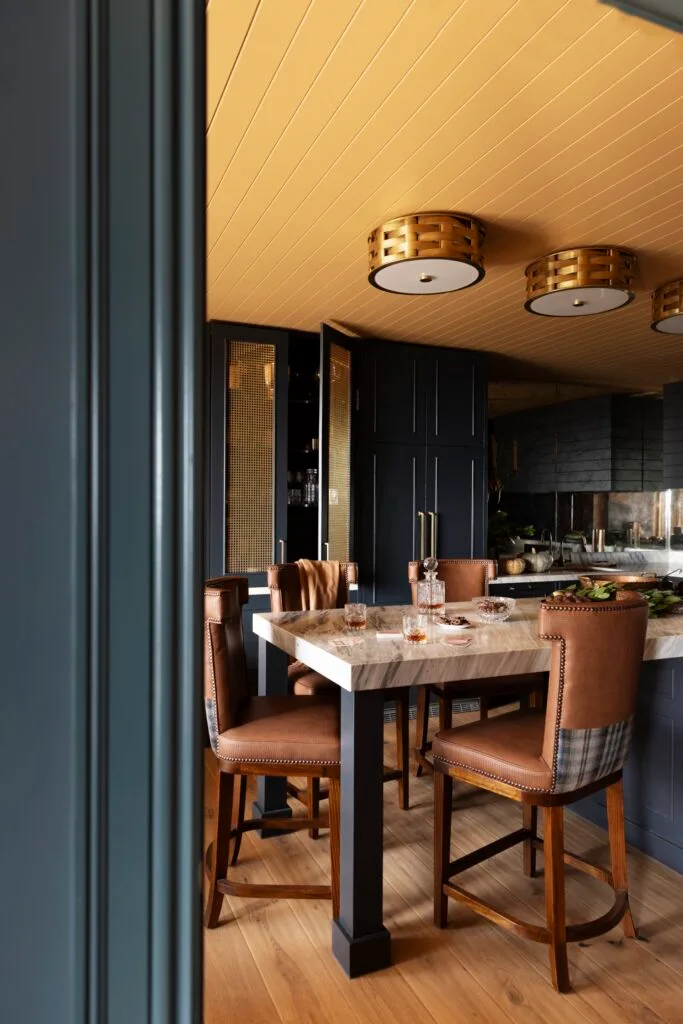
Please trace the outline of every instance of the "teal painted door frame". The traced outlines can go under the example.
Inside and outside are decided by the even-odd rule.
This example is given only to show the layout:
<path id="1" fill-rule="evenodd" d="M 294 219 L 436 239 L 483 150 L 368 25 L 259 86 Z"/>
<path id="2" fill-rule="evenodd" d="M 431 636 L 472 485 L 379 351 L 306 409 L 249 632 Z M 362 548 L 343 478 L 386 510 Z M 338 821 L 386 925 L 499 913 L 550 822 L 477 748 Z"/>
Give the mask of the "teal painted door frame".
<path id="1" fill-rule="evenodd" d="M 3 4 L 0 12 L 2 163 L 0 171 L 0 284 L 2 320 L 0 523 L 3 539 L 0 713 L 0 794 L 4 823 L 0 852 L 0 931 L 2 1020 L 41 1024 L 199 1024 L 201 1016 L 200 872 L 201 838 L 200 624 L 201 620 L 204 261 L 204 109 L 205 3 L 195 0 L 30 0 Z"/>

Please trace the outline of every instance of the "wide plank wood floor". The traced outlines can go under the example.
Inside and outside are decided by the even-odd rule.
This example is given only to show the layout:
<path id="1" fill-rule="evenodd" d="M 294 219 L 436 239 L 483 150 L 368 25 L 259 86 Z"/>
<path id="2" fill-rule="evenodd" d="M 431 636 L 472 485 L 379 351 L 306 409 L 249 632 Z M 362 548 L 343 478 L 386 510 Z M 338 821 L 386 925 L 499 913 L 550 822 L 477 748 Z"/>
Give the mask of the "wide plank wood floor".
<path id="1" fill-rule="evenodd" d="M 641 939 L 626 941 L 618 930 L 570 949 L 571 994 L 559 997 L 550 987 L 546 948 L 510 935 L 460 906 L 450 904 L 448 929 L 439 932 L 431 923 L 432 851 L 432 780 L 411 779 L 411 810 L 398 810 L 395 783 L 384 786 L 385 840 L 385 920 L 393 935 L 394 965 L 388 970 L 349 982 L 329 952 L 331 907 L 328 901 L 278 901 L 226 899 L 219 927 L 204 934 L 205 971 L 204 1022 L 210 1024 L 245 1021 L 251 1024 L 347 1024 L 371 1021 L 381 1024 L 509 1024 L 554 1024 L 683 1022 L 683 878 L 636 851 L 628 851 L 633 912 Z M 234 877 L 243 880 L 324 883 L 328 878 L 329 850 L 326 834 L 312 842 L 304 832 L 262 841 L 247 833 Z M 468 872 L 462 884 L 508 911 L 541 923 L 544 907 L 543 879 L 522 876 L 520 846 Z M 507 800 L 466 787 L 455 787 L 452 854 L 453 858 L 520 825 L 520 810 Z M 576 923 L 608 908 L 610 892 L 596 880 L 567 868 L 567 920 Z M 566 816 L 566 845 L 572 852 L 606 863 L 606 833 L 568 812 Z M 394 727 L 386 727 L 387 760 L 393 756 Z M 213 754 L 207 753 L 206 779 L 214 773 Z M 208 798 L 205 815 L 208 836 L 212 811 Z M 461 716 L 455 722 L 462 724 L 473 716 Z"/>

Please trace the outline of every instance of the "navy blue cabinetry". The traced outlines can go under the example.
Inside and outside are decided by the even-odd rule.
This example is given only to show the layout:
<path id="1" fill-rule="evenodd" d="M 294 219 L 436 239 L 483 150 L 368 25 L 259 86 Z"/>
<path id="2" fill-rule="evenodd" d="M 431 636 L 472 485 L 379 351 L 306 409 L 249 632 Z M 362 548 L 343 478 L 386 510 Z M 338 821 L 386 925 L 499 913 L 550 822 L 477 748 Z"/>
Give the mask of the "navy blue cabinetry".
<path id="1" fill-rule="evenodd" d="M 354 478 L 356 539 L 354 548 L 359 566 L 359 580 L 360 598 L 369 604 L 389 604 L 406 603 L 409 599 L 407 576 L 407 562 L 419 555 L 426 519 L 418 519 L 417 513 L 424 510 L 425 478 L 425 463 L 423 446 L 412 444 L 369 443 L 360 445 L 356 456 Z"/>
<path id="2" fill-rule="evenodd" d="M 482 355 L 465 351 L 368 341 L 357 354 L 355 446 L 354 465 L 355 546 L 362 598 L 373 604 L 404 603 L 411 599 L 407 579 L 407 562 L 433 554 L 437 557 L 478 557 L 485 551 L 486 471 L 486 370 Z"/>
<path id="3" fill-rule="evenodd" d="M 665 488 L 683 488 L 683 382 L 678 382 L 665 385 L 663 397 L 663 475 Z"/>
<path id="4" fill-rule="evenodd" d="M 478 557 L 485 551 L 486 539 L 485 521 L 486 481 L 485 452 L 481 446 L 430 445 L 426 454 L 426 486 L 424 507 L 427 513 L 424 555 L 431 554 L 438 558 L 457 557 Z"/>
<path id="5" fill-rule="evenodd" d="M 467 351 L 395 343 L 364 342 L 357 354 L 357 430 L 364 440 L 397 444 L 412 442 L 445 445 L 483 445 L 486 433 L 486 413 L 487 383 L 485 361 L 480 354 Z"/>
<path id="6" fill-rule="evenodd" d="M 602 395 L 501 415 L 492 422 L 497 456 L 497 473 L 508 493 L 530 493 L 658 490 L 662 485 L 662 402 L 656 398 L 619 395 Z"/>
<path id="7" fill-rule="evenodd" d="M 625 808 L 627 840 L 656 859 L 679 871 L 683 871 L 683 659 L 669 659 L 643 663 L 632 751 L 624 772 Z M 574 805 L 581 814 L 600 825 L 606 825 L 604 792 Z"/>

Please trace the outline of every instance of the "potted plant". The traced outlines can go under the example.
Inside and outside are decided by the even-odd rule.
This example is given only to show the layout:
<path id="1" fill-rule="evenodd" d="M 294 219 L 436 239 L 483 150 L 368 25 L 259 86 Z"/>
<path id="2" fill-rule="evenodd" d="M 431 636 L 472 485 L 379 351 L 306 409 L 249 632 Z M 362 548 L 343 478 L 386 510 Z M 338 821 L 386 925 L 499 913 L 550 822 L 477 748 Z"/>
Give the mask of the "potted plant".
<path id="1" fill-rule="evenodd" d="M 514 545 L 524 537 L 534 537 L 535 530 L 532 525 L 518 526 L 510 522 L 508 513 L 498 509 L 488 519 L 488 541 L 487 546 L 491 557 L 498 557 L 507 554 L 512 555 L 516 554 Z"/>

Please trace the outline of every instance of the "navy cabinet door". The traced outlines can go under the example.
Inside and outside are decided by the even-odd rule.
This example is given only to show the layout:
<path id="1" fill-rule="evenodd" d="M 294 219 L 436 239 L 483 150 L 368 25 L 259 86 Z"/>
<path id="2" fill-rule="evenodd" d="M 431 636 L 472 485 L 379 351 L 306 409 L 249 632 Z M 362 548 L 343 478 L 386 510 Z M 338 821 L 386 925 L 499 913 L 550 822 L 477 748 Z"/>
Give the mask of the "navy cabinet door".
<path id="1" fill-rule="evenodd" d="M 426 397 L 425 421 L 426 427 L 425 438 L 428 444 L 443 445 L 484 445 L 486 433 L 487 382 L 483 358 L 471 352 L 447 349 L 435 350 L 430 348 L 422 351 L 421 375 Z"/>
<path id="2" fill-rule="evenodd" d="M 426 350 L 419 346 L 390 343 L 367 342 L 359 352 L 356 394 L 357 421 L 359 433 L 365 440 L 394 443 L 424 443 L 425 425 L 425 386 L 423 366 Z"/>
<path id="3" fill-rule="evenodd" d="M 486 375 L 484 358 L 476 353 L 414 345 L 371 342 L 360 353 L 357 383 L 357 405 L 359 429 L 365 438 L 380 442 L 399 443 L 426 443 L 454 445 L 484 444 L 486 435 Z"/>
<path id="4" fill-rule="evenodd" d="M 468 557 L 483 557 L 485 550 L 485 491 L 486 477 L 484 449 L 477 447 L 457 447 L 444 445 L 427 447 L 426 468 L 428 552 L 439 558 Z"/>
<path id="5" fill-rule="evenodd" d="M 634 732 L 632 755 L 624 772 L 625 794 L 625 811 L 627 820 L 668 842 L 683 849 L 683 747 L 681 743 L 681 725 L 683 721 L 683 674 L 679 660 L 644 663 L 639 693 L 639 703 Z"/>
<path id="6" fill-rule="evenodd" d="M 425 511 L 424 447 L 416 445 L 364 444 L 358 450 L 356 481 L 356 548 L 361 598 L 369 604 L 387 604 L 410 603 L 410 591 L 408 581 L 408 562 L 421 554 L 421 524 L 425 523 L 425 544 L 426 540 L 426 520 L 417 514 Z"/>
<path id="7" fill-rule="evenodd" d="M 626 833 L 628 842 L 679 872 L 683 870 L 683 742 L 681 738 L 683 722 L 683 659 L 669 659 L 644 663 L 641 677 L 631 754 L 624 771 Z M 605 822 L 605 796 L 602 792 L 575 805 L 578 812 L 601 825 Z"/>
<path id="8" fill-rule="evenodd" d="M 352 526 L 352 438 L 353 343 L 348 337 L 324 322 L 320 330 L 320 407 L 319 430 L 319 558 L 347 561 L 353 559 Z"/>

